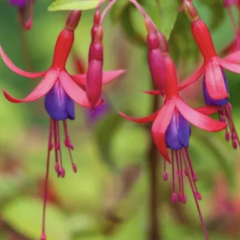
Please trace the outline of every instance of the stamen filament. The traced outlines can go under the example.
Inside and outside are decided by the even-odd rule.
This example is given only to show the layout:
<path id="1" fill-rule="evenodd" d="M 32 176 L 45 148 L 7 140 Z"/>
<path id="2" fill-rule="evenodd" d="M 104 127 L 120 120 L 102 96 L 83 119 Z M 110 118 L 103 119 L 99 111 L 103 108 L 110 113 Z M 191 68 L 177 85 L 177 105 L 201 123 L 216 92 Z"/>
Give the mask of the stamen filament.
<path id="1" fill-rule="evenodd" d="M 194 198 L 195 202 L 198 212 L 199 217 L 201 222 L 202 227 L 205 237 L 206 240 L 209 240 L 208 234 L 205 226 L 202 214 L 200 208 L 198 201 L 198 200 L 195 194 L 194 189 L 193 181 L 189 173 L 187 176 L 189 180 L 190 185 Z M 189 167 L 188 169 L 188 164 L 184 155 L 184 151 L 183 154 L 183 159 L 185 167 L 185 169 L 187 169 L 188 171 Z"/>
<path id="2" fill-rule="evenodd" d="M 43 207 L 42 223 L 42 227 L 41 240 L 46 240 L 45 226 L 46 224 L 46 208 L 47 202 L 48 188 L 49 174 L 50 158 L 51 148 L 49 147 L 52 143 L 52 130 L 53 132 L 52 125 L 52 120 L 50 120 L 49 132 L 48 149 L 47 157 L 46 172 L 45 179 L 44 190 Z"/>

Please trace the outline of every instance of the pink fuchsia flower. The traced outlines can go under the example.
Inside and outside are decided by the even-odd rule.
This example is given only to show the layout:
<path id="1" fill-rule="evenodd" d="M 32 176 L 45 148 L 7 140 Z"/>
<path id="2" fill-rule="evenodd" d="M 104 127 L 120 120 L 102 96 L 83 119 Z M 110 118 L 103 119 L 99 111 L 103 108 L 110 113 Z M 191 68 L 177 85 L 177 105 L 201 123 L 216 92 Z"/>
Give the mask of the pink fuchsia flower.
<path id="1" fill-rule="evenodd" d="M 67 149 L 68 149 L 73 170 L 75 173 L 77 171 L 77 167 L 73 161 L 71 151 L 74 148 L 70 140 L 67 127 L 67 119 L 74 120 L 75 118 L 74 102 L 89 109 L 90 105 L 85 92 L 74 80 L 75 78 L 83 80 L 87 76 L 83 75 L 70 75 L 67 71 L 65 66 L 74 41 L 74 31 L 77 26 L 81 16 L 81 11 L 72 11 L 69 16 L 65 27 L 61 32 L 57 40 L 54 53 L 53 60 L 51 67 L 46 71 L 38 73 L 32 73 L 24 71 L 15 66 L 0 46 L 0 53 L 5 64 L 14 72 L 22 76 L 33 79 L 43 77 L 43 79 L 35 89 L 24 99 L 20 99 L 13 97 L 3 89 L 3 91 L 5 96 L 9 101 L 14 103 L 31 102 L 45 96 L 45 108 L 50 117 L 48 149 L 47 162 L 46 185 L 47 186 L 49 170 L 50 153 L 54 149 L 55 159 L 55 171 L 59 177 L 65 177 L 65 171 L 63 166 L 61 148 L 60 130 L 59 121 L 63 121 L 64 137 L 65 135 L 64 144 Z M 47 187 L 45 188 L 44 205 L 43 227 L 41 240 L 45 240 L 46 237 L 45 232 L 45 214 L 47 194 Z M 117 75 L 118 77 L 119 73 L 118 71 L 117 74 L 114 72 L 104 74 L 108 81 L 110 81 Z M 101 104 L 103 101 L 98 101 L 97 105 Z"/>
<path id="2" fill-rule="evenodd" d="M 152 24 L 148 18 L 145 19 L 146 26 L 148 33 L 147 37 L 148 53 L 148 62 L 151 74 L 152 79 L 154 84 L 157 88 L 159 92 L 159 94 L 164 95 L 166 86 L 165 69 L 164 59 L 161 52 L 160 47 L 160 43 L 161 45 L 160 39 L 158 36 L 158 32 L 156 32 Z"/>
<path id="3" fill-rule="evenodd" d="M 198 46 L 204 58 L 204 62 L 202 66 L 190 79 L 180 86 L 180 90 L 197 80 L 202 74 L 206 74 L 206 87 L 209 94 L 212 99 L 216 100 L 220 100 L 229 97 L 229 96 L 224 80 L 222 73 L 222 69 L 226 69 L 236 73 L 240 73 L 240 68 L 237 64 L 240 60 L 240 51 L 234 53 L 234 54 L 230 55 L 224 59 L 219 58 L 216 53 L 210 33 L 205 23 L 200 19 L 194 6 L 189 2 L 184 0 L 184 6 L 186 13 L 191 21 L 191 26 L 193 35 Z"/>
<path id="4" fill-rule="evenodd" d="M 27 30 L 31 29 L 33 16 L 33 8 L 34 0 L 9 0 L 9 2 L 10 4 L 19 8 L 20 19 L 21 23 L 26 30 L 27 28 Z M 28 9 L 29 7 L 29 16 L 27 20 L 26 22 L 25 19 L 26 12 Z"/>
<path id="5" fill-rule="evenodd" d="M 104 103 L 96 107 L 94 111 L 90 110 L 91 109 L 86 109 L 86 112 L 87 122 L 92 123 L 94 123 L 102 117 L 109 113 L 110 107 L 110 106 L 107 100 Z M 85 65 L 83 59 L 78 54 L 74 53 L 73 56 L 73 60 L 76 73 L 83 74 L 85 73 Z M 84 89 L 85 87 L 82 85 L 80 86 Z"/>
<path id="6" fill-rule="evenodd" d="M 50 154 L 54 148 L 55 160 L 55 170 L 58 176 L 65 177 L 65 172 L 62 161 L 59 121 L 63 121 L 63 125 L 65 138 L 64 143 L 68 149 L 74 172 L 78 171 L 73 161 L 71 151 L 74 148 L 70 140 L 68 133 L 66 120 L 68 119 L 75 120 L 74 101 L 82 106 L 88 107 L 89 105 L 85 92 L 80 88 L 76 84 L 66 70 L 65 65 L 74 40 L 74 31 L 77 26 L 81 16 L 81 11 L 73 11 L 69 16 L 65 28 L 61 32 L 56 43 L 52 65 L 49 70 L 39 73 L 30 73 L 22 70 L 15 66 L 4 52 L 0 46 L 0 53 L 4 62 L 14 72 L 22 76 L 29 78 L 35 78 L 44 77 L 38 86 L 25 98 L 21 100 L 13 97 L 4 90 L 3 91 L 5 96 L 10 102 L 17 103 L 34 101 L 44 96 L 45 96 L 45 108 L 50 117 L 48 148 L 47 161 L 47 168 L 45 182 L 44 207 L 43 214 L 43 220 L 41 240 L 46 240 L 45 227 L 45 217 L 47 198 L 47 190 L 49 174 Z"/>
<path id="7" fill-rule="evenodd" d="M 203 130 L 213 132 L 220 131 L 226 128 L 226 124 L 210 118 L 206 114 L 210 115 L 216 111 L 217 107 L 205 107 L 195 110 L 185 104 L 181 97 L 180 98 L 177 82 L 177 76 L 175 66 L 167 52 L 163 53 L 165 63 L 166 77 L 166 88 L 165 99 L 162 107 L 156 112 L 146 117 L 138 119 L 130 117 L 120 112 L 119 113 L 121 116 L 129 120 L 139 123 L 146 123 L 153 122 L 152 129 L 152 134 L 154 142 L 160 153 L 168 162 L 172 163 L 172 179 L 173 187 L 172 200 L 174 203 L 178 202 L 186 203 L 187 200 L 184 189 L 184 183 L 183 178 L 185 173 L 189 181 L 191 187 L 198 211 L 206 239 L 209 239 L 206 230 L 203 220 L 198 201 L 202 198 L 196 187 L 197 176 L 193 169 L 192 163 L 188 152 L 190 135 L 191 135 L 190 127 L 190 123 Z M 168 180 L 168 174 L 166 170 L 166 163 L 164 160 L 164 180 Z M 169 157 L 167 148 L 171 149 L 171 158 Z"/>
<path id="8" fill-rule="evenodd" d="M 240 146 L 239 138 L 231 115 L 231 106 L 228 102 L 229 94 L 227 81 L 224 70 L 225 69 L 229 70 L 236 73 L 240 73 L 240 66 L 237 64 L 240 60 L 240 51 L 235 52 L 229 55 L 224 59 L 219 58 L 216 53 L 212 40 L 211 36 L 208 29 L 206 25 L 199 17 L 196 10 L 192 4 L 186 1 L 184 1 L 185 10 L 189 17 L 192 22 L 192 32 L 198 46 L 204 58 L 204 62 L 201 68 L 188 80 L 179 87 L 180 90 L 191 84 L 195 81 L 202 75 L 204 76 L 203 87 L 204 96 L 205 102 L 208 106 L 218 106 L 221 108 L 218 112 L 221 121 L 228 123 L 228 128 L 226 131 L 226 139 L 228 140 L 232 139 L 232 145 L 237 149 L 237 145 Z"/>
<path id="9" fill-rule="evenodd" d="M 102 42 L 103 38 L 103 22 L 105 17 L 107 13 L 116 2 L 116 0 L 111 1 L 105 9 L 101 15 L 100 10 L 100 6 L 105 2 L 101 0 L 94 15 L 93 26 L 91 30 L 91 43 L 89 48 L 88 63 L 88 67 L 87 71 L 85 84 L 86 88 L 86 92 L 91 106 L 91 109 L 94 110 L 96 106 L 96 104 L 100 97 L 102 93 L 102 85 L 106 83 L 104 82 L 103 63 L 103 46 Z M 120 72 L 123 73 L 123 70 Z"/>
<path id="10" fill-rule="evenodd" d="M 89 53 L 89 63 L 87 72 L 86 85 L 86 89 L 87 95 L 91 105 L 91 109 L 94 110 L 95 106 L 101 95 L 102 91 L 102 80 L 103 74 L 102 76 L 103 70 L 103 47 L 102 42 L 103 32 L 102 27 L 99 26 L 98 29 L 94 35 L 94 39 L 90 46 Z"/>

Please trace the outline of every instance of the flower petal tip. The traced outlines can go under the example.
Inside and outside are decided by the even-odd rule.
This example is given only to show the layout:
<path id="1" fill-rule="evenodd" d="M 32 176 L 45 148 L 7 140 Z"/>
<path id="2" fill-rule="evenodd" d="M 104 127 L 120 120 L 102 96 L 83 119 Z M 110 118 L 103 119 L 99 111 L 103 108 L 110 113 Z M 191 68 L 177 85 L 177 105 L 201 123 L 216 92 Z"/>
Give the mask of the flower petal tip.
<path id="1" fill-rule="evenodd" d="M 162 95 L 159 90 L 142 90 L 143 93 L 151 95 Z"/>
<path id="2" fill-rule="evenodd" d="M 13 103 L 18 103 L 21 102 L 17 99 L 13 97 L 7 92 L 6 93 L 5 89 L 2 89 L 4 95 L 7 100 Z"/>

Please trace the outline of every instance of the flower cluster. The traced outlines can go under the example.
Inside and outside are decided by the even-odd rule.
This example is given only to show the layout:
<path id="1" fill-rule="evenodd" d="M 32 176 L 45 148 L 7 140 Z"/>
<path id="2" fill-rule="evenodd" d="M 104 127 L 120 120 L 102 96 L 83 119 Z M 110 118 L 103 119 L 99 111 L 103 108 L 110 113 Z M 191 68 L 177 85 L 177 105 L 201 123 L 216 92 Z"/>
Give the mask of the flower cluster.
<path id="1" fill-rule="evenodd" d="M 236 6 L 240 13 L 240 0 L 224 0 L 224 5 L 229 11 L 235 33 L 235 39 L 222 53 L 228 55 L 221 58 L 217 55 L 209 29 L 199 15 L 191 0 L 183 0 L 180 9 L 184 10 L 191 23 L 191 31 L 203 59 L 202 66 L 188 79 L 182 84 L 178 84 L 177 70 L 169 52 L 169 47 L 166 39 L 139 3 L 135 0 L 129 0 L 139 11 L 144 18 L 147 32 L 146 43 L 148 50 L 148 64 L 155 90 L 145 91 L 146 94 L 158 95 L 164 100 L 161 107 L 149 116 L 142 118 L 133 118 L 121 112 L 118 114 L 127 119 L 139 123 L 152 123 L 151 132 L 154 143 L 163 158 L 164 168 L 163 179 L 168 182 L 169 174 L 167 165 L 171 165 L 172 193 L 172 202 L 186 204 L 187 198 L 185 191 L 184 178 L 188 179 L 196 205 L 206 240 L 209 239 L 200 209 L 199 201 L 203 198 L 197 188 L 197 176 L 189 152 L 191 132 L 192 125 L 204 131 L 212 132 L 225 131 L 225 137 L 227 141 L 231 140 L 233 148 L 240 148 L 240 141 L 231 113 L 232 108 L 229 99 L 229 89 L 225 70 L 240 74 L 240 48 L 239 26 L 235 24 L 231 9 Z M 91 42 L 89 47 L 88 62 L 86 74 L 82 63 L 75 54 L 74 57 L 78 74 L 74 75 L 69 73 L 66 68 L 66 63 L 69 57 L 74 41 L 74 33 L 79 23 L 81 16 L 81 11 L 71 11 L 64 26 L 57 39 L 51 66 L 45 71 L 37 73 L 29 72 L 20 69 L 13 64 L 0 45 L 0 54 L 5 64 L 15 73 L 30 79 L 43 78 L 33 91 L 25 98 L 19 99 L 10 95 L 7 91 L 3 90 L 5 98 L 12 103 L 25 103 L 35 101 L 43 97 L 45 109 L 50 118 L 47 154 L 47 163 L 43 209 L 43 219 L 41 240 L 46 240 L 45 219 L 50 159 L 51 152 L 54 152 L 55 170 L 58 177 L 65 178 L 65 171 L 62 156 L 62 144 L 60 130 L 60 124 L 62 124 L 64 135 L 63 145 L 67 148 L 73 171 L 77 173 L 77 167 L 73 160 L 72 151 L 74 147 L 70 139 L 66 120 L 75 120 L 75 103 L 92 111 L 103 105 L 102 92 L 102 86 L 118 78 L 123 74 L 125 70 L 103 71 L 104 59 L 103 36 L 103 21 L 107 13 L 118 0 L 112 0 L 101 14 L 100 7 L 104 1 L 100 1 L 94 15 L 93 24 L 91 31 Z M 194 108 L 188 105 L 180 95 L 181 91 L 198 80 L 203 75 L 202 91 L 206 106 Z M 19 7 L 21 25 L 26 29 L 30 29 L 32 24 L 33 8 L 34 0 L 9 0 L 10 4 Z M 219 114 L 219 120 L 214 119 L 209 116 L 215 113 Z M 27 6 L 29 6 L 29 19 L 25 21 Z"/>

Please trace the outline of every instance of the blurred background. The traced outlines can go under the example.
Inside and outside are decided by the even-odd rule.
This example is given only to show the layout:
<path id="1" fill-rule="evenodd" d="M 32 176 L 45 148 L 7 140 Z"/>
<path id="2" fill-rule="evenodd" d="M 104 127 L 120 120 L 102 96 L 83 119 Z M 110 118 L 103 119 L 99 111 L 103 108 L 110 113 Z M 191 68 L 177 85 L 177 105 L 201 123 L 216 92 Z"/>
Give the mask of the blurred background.
<path id="1" fill-rule="evenodd" d="M 122 111 L 132 116 L 141 117 L 151 113 L 154 97 L 141 92 L 145 89 L 153 89 L 147 62 L 147 49 L 144 43 L 145 36 L 143 20 L 137 10 L 125 5 L 126 1 L 121 1 L 107 17 L 104 23 L 105 70 L 123 68 L 128 70 L 122 78 L 104 88 L 105 108 L 98 116 L 92 114 L 87 110 L 76 105 L 76 121 L 68 122 L 70 136 L 74 147 L 73 156 L 79 170 L 76 175 L 72 171 L 67 149 L 62 149 L 66 177 L 62 179 L 57 177 L 54 171 L 53 153 L 52 159 L 46 223 L 48 240 L 121 240 L 126 239 L 150 240 L 149 235 L 149 150 L 151 146 L 151 137 L 149 133 L 149 125 L 139 125 L 120 118 L 116 111 Z M 15 105 L 6 101 L 0 94 L 0 239 L 15 240 L 39 240 L 41 228 L 43 188 L 45 175 L 49 118 L 44 109 L 43 99 L 33 103 Z M 198 176 L 198 186 L 203 198 L 200 204 L 211 240 L 235 240 L 240 238 L 240 161 L 239 150 L 233 150 L 230 143 L 225 142 L 224 132 L 216 134 L 211 134 L 197 130 L 193 126 L 192 131 L 190 151 L 193 164 Z M 0 0 L 0 43 L 6 52 L 17 66 L 34 71 L 44 71 L 50 66 L 56 38 L 63 27 L 67 12 L 47 12 L 50 0 L 35 0 L 33 30 L 22 34 L 18 22 L 18 9 L 9 5 L 7 0 Z M 158 170 L 159 184 L 157 189 L 159 196 L 157 213 L 160 220 L 159 225 L 160 240 L 200 240 L 204 239 L 195 204 L 187 180 L 185 185 L 187 189 L 188 201 L 185 205 L 171 203 L 171 182 L 164 183 L 162 177 L 163 160 L 159 158 Z M 180 12 L 169 42 L 172 55 L 176 62 L 180 78 L 184 78 L 196 68 L 202 60 L 191 35 L 190 25 L 184 14 Z M 211 29 L 216 47 L 219 52 L 233 39 L 233 33 L 229 18 L 220 0 L 195 0 L 201 16 Z M 21 98 L 27 95 L 37 84 L 38 80 L 25 79 L 11 72 L 0 59 L 0 85 L 15 96 Z M 94 11 L 85 11 L 75 35 L 74 53 L 81 57 L 81 64 L 86 67 L 92 21 Z M 227 73 L 233 109 L 233 116 L 236 127 L 240 132 L 240 105 L 239 96 L 240 82 L 239 76 Z M 184 99 L 192 106 L 203 105 L 200 81 L 183 92 Z M 159 26 L 162 22 L 154 0 L 140 1 Z M 73 54 L 68 61 L 68 72 L 76 73 Z"/>

